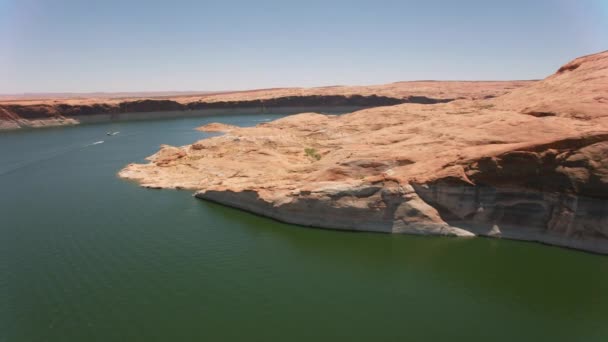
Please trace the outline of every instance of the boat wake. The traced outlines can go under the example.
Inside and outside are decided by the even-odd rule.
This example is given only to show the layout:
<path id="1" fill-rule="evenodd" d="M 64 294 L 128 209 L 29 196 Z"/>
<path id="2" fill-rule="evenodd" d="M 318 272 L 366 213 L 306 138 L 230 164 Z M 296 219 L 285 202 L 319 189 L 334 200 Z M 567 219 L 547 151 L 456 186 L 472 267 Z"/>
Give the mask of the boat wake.
<path id="1" fill-rule="evenodd" d="M 78 144 L 70 146 L 65 147 L 41 157 L 34 159 L 10 165 L 4 170 L 0 167 L 0 176 L 6 175 L 22 169 L 28 167 L 38 164 L 38 163 L 53 159 L 69 153 L 89 147 L 105 143 L 104 139 L 99 141 L 97 141 L 83 145 Z"/>

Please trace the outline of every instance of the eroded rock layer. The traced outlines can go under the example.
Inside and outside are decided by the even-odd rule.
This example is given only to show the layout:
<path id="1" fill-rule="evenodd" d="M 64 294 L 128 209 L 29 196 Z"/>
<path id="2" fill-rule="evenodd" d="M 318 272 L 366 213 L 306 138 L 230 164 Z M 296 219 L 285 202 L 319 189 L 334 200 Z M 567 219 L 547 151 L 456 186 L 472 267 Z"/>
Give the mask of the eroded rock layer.
<path id="1" fill-rule="evenodd" d="M 77 124 L 81 122 L 185 116 L 206 115 L 228 111 L 239 111 L 243 113 L 261 113 L 274 110 L 278 112 L 291 112 L 295 109 L 304 108 L 321 108 L 316 110 L 332 110 L 338 108 L 356 108 L 386 106 L 404 103 L 432 104 L 449 102 L 458 99 L 469 99 L 492 98 L 531 83 L 531 81 L 479 82 L 437 81 L 419 81 L 415 82 L 401 82 L 383 85 L 369 86 L 340 86 L 313 88 L 281 88 L 194 95 L 189 95 L 142 98 L 101 98 L 17 99 L 0 101 L 0 129 L 9 129 L 23 127 L 34 127 Z"/>
<path id="2" fill-rule="evenodd" d="M 466 236 L 480 235 L 536 241 L 608 254 L 608 120 L 608 106 L 604 100 L 608 94 L 608 52 L 576 59 L 575 67 L 565 67 L 548 78 L 498 98 L 455 101 L 430 105 L 406 104 L 368 109 L 340 116 L 331 116 L 312 113 L 299 114 L 249 128 L 212 124 L 199 129 L 226 132 L 221 136 L 205 139 L 184 147 L 164 146 L 144 164 L 131 164 L 120 172 L 121 177 L 136 180 L 144 186 L 159 188 L 179 188 L 195 190 L 197 197 L 218 202 L 295 224 L 337 229 L 403 233 Z M 560 102 L 552 105 L 550 112 L 556 115 L 530 115 L 532 107 L 544 112 L 544 104 L 532 100 L 551 98 L 555 92 L 560 94 Z M 560 87 L 577 90 L 570 93 Z"/>

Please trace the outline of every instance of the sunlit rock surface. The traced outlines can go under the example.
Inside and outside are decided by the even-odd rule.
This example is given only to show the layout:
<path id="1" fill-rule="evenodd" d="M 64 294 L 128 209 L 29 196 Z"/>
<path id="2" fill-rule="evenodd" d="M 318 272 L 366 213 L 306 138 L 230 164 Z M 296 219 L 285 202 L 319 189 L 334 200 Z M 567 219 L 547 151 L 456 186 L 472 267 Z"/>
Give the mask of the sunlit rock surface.
<path id="1" fill-rule="evenodd" d="M 164 146 L 144 164 L 130 164 L 119 173 L 121 177 L 135 180 L 148 187 L 192 189 L 196 196 L 295 224 L 349 230 L 461 236 L 486 236 L 530 240 L 608 254 L 608 101 L 608 52 L 576 59 L 548 78 L 495 98 L 472 100 L 468 99 L 436 104 L 403 104 L 363 110 L 340 116 L 305 113 L 248 128 L 212 125 L 200 129 L 214 131 L 225 131 L 224 135 L 202 140 L 188 146 L 178 147 Z"/>
<path id="2" fill-rule="evenodd" d="M 492 98 L 534 82 L 529 81 L 414 81 L 367 86 L 337 86 L 310 88 L 280 88 L 196 94 L 171 94 L 154 96 L 117 94 L 99 97 L 81 95 L 69 98 L 69 96 L 33 98 L 18 98 L 3 97 L 0 101 L 0 130 L 27 127 L 34 128 L 55 125 L 70 125 L 85 122 L 100 122 L 122 120 L 144 120 L 148 119 L 216 115 L 231 113 L 247 114 L 272 112 L 277 113 L 296 113 L 308 110 L 325 111 L 340 111 L 408 103 L 429 104 L 444 103 L 459 99 L 473 99 Z"/>

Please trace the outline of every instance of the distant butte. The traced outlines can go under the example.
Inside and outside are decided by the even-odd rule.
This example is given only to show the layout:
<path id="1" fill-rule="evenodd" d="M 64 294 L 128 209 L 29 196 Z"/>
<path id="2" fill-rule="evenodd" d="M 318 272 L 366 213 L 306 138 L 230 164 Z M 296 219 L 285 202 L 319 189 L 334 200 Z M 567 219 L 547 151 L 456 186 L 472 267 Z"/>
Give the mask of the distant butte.
<path id="1" fill-rule="evenodd" d="M 608 253 L 608 51 L 579 58 L 565 65 L 554 74 L 539 82 L 413 82 L 371 87 L 349 87 L 269 90 L 173 100 L 180 104 L 253 101 L 311 96 L 317 99 L 327 96 L 367 98 L 373 96 L 402 102 L 406 99 L 434 99 L 367 109 L 340 116 L 305 113 L 246 128 L 209 124 L 201 130 L 226 131 L 224 135 L 202 140 L 188 146 L 178 147 L 165 146 L 145 164 L 130 164 L 120 172 L 120 177 L 136 180 L 146 187 L 191 189 L 199 197 L 295 224 L 336 229 L 418 234 L 497 237 L 535 241 L 600 253 Z"/>

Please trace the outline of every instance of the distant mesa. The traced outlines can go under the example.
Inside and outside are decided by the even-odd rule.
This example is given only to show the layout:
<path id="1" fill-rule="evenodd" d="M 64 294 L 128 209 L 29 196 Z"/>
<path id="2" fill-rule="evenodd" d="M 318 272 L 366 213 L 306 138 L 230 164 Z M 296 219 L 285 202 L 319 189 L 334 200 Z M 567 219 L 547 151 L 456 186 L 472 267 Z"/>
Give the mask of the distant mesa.
<path id="1" fill-rule="evenodd" d="M 494 97 L 530 83 L 526 81 L 502 82 L 459 82 L 417 81 L 371 86 L 339 86 L 312 88 L 278 88 L 243 91 L 189 94 L 149 94 L 125 93 L 97 96 L 101 94 L 76 94 L 72 97 L 68 94 L 62 94 L 55 97 L 51 94 L 46 97 L 17 98 L 0 100 L 0 129 L 14 129 L 24 127 L 43 127 L 57 125 L 71 125 L 83 122 L 94 122 L 120 120 L 131 120 L 170 117 L 186 117 L 212 115 L 218 115 L 226 113 L 294 113 L 306 111 L 350 111 L 358 109 L 407 103 L 433 104 L 450 102 L 456 99 L 477 99 Z"/>

